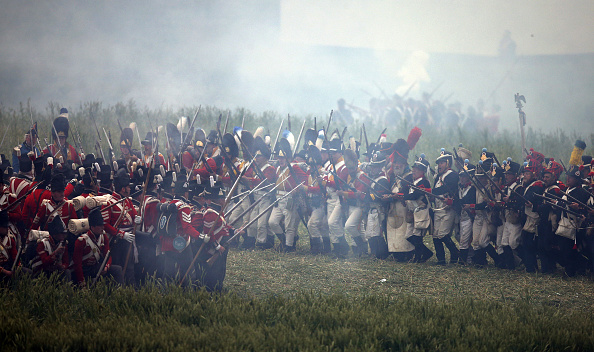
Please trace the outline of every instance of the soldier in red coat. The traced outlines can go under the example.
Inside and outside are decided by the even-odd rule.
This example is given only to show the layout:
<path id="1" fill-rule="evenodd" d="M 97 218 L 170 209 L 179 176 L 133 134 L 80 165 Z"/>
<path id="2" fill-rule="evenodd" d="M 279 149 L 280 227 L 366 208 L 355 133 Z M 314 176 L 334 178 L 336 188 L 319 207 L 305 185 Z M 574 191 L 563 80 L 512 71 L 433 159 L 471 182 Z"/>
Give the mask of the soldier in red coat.
<path id="1" fill-rule="evenodd" d="M 89 225 L 90 229 L 87 233 L 83 234 L 76 240 L 73 258 L 73 268 L 75 275 L 75 281 L 82 286 L 89 279 L 93 279 L 98 275 L 103 276 L 107 275 L 114 279 L 118 284 L 122 285 L 124 281 L 121 267 L 117 265 L 112 265 L 111 257 L 108 257 L 105 267 L 99 272 L 102 264 L 109 251 L 109 241 L 104 231 L 104 222 L 100 210 L 96 209 L 89 213 Z"/>
<path id="2" fill-rule="evenodd" d="M 51 195 L 50 199 L 43 200 L 33 221 L 31 229 L 36 230 L 41 229 L 45 231 L 48 225 L 53 219 L 55 216 L 59 216 L 66 225 L 70 219 L 77 219 L 78 217 L 72 203 L 67 201 L 64 196 L 65 182 L 63 174 L 57 174 L 52 177 L 50 186 L 51 188 Z"/>
<path id="3" fill-rule="evenodd" d="M 16 239 L 9 229 L 9 219 L 7 211 L 0 211 L 0 280 L 5 280 L 13 276 L 12 267 L 18 252 Z"/>
<path id="4" fill-rule="evenodd" d="M 54 144 L 51 145 L 42 152 L 45 154 L 51 154 L 54 158 L 58 158 L 62 157 L 64 161 L 70 160 L 77 164 L 81 164 L 80 156 L 78 154 L 75 148 L 66 141 L 69 133 L 69 127 L 68 112 L 66 108 L 62 108 L 60 111 L 60 115 L 54 120 L 52 134 L 54 138 Z"/>
<path id="5" fill-rule="evenodd" d="M 69 254 L 67 250 L 67 243 L 66 239 L 67 231 L 66 227 L 60 217 L 54 217 L 53 221 L 48 226 L 49 237 L 40 238 L 37 242 L 36 251 L 36 255 L 32 262 L 32 268 L 34 275 L 38 275 L 42 273 L 48 276 L 55 272 L 67 281 L 71 281 L 71 273 L 68 269 L 70 262 Z"/>
<path id="6" fill-rule="evenodd" d="M 195 263 L 197 285 L 205 287 L 209 292 L 222 290 L 226 271 L 227 252 L 223 246 L 228 238 L 229 234 L 229 227 L 225 220 L 222 208 L 224 204 L 225 195 L 220 187 L 206 187 L 204 191 L 201 195 L 206 201 L 206 206 L 203 210 L 202 217 L 203 224 L 200 238 L 194 244 L 196 252 L 206 242 L 203 249 Z M 206 261 L 218 252 L 217 259 L 210 266 Z"/>
<path id="7" fill-rule="evenodd" d="M 129 198 L 119 202 L 122 199 L 130 196 L 131 192 L 131 179 L 125 168 L 120 168 L 113 179 L 114 190 L 103 209 L 102 214 L 105 223 L 104 225 L 105 231 L 112 240 L 112 257 L 115 264 L 127 269 L 124 274 L 127 285 L 135 283 L 134 270 L 134 264 L 136 261 L 135 236 L 133 233 L 133 226 L 141 220 L 136 211 L 131 200 Z M 128 255 L 129 249 L 132 244 L 132 254 Z M 128 262 L 126 267 L 126 257 Z"/>

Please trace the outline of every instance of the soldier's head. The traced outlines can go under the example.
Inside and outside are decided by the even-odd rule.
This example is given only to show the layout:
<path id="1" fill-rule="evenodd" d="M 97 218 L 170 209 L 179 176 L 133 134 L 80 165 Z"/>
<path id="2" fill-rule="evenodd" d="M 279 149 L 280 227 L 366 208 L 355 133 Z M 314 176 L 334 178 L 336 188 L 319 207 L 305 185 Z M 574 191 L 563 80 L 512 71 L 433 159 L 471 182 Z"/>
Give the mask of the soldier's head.
<path id="1" fill-rule="evenodd" d="M 570 188 L 578 187 L 582 185 L 582 183 L 585 183 L 585 169 L 583 165 L 579 166 L 575 165 L 577 166 L 571 166 L 569 170 L 567 172 L 567 186 Z"/>
<path id="2" fill-rule="evenodd" d="M 121 168 L 117 171 L 113 180 L 114 190 L 123 197 L 129 197 L 131 189 L 130 188 L 130 182 L 131 182 L 129 174 L 125 168 Z"/>
<path id="3" fill-rule="evenodd" d="M 30 129 L 25 135 L 25 141 L 27 145 L 34 146 L 37 142 L 38 137 L 37 135 L 36 125 Z"/>
<path id="4" fill-rule="evenodd" d="M 338 162 L 343 155 L 344 148 L 341 140 L 337 138 L 330 141 L 328 147 L 328 153 L 331 160 L 334 163 Z"/>
<path id="5" fill-rule="evenodd" d="M 59 242 L 64 241 L 66 238 L 67 233 L 67 229 L 65 225 L 60 216 L 54 216 L 53 220 L 48 224 L 48 231 L 54 240 L 54 241 Z"/>
<path id="6" fill-rule="evenodd" d="M 97 235 L 101 234 L 103 232 L 104 228 L 104 220 L 102 216 L 100 208 L 96 208 L 91 211 L 90 212 L 88 217 L 89 227 L 92 232 Z"/>
<path id="7" fill-rule="evenodd" d="M 445 172 L 449 169 L 450 169 L 453 163 L 453 157 L 449 152 L 445 151 L 445 148 L 441 148 L 440 155 L 436 160 L 435 162 L 437 165 L 438 170 L 436 171 L 441 174 Z"/>
<path id="8" fill-rule="evenodd" d="M 425 155 L 421 153 L 421 155 L 413 164 L 411 169 L 413 177 L 415 180 L 420 178 L 424 176 L 429 166 L 429 162 L 425 159 Z"/>
<path id="9" fill-rule="evenodd" d="M 64 199 L 65 181 L 64 176 L 60 173 L 56 173 L 52 178 L 50 183 L 51 191 L 51 196 L 53 200 L 57 203 L 61 203 Z"/>

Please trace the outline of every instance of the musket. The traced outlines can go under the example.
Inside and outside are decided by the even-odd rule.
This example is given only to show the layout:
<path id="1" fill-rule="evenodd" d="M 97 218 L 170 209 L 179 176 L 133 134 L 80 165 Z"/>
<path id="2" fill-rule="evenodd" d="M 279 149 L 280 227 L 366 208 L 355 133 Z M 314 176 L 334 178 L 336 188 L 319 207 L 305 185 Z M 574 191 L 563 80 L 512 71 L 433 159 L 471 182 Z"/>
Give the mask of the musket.
<path id="1" fill-rule="evenodd" d="M 239 133 L 235 133 L 236 139 L 237 137 L 243 147 L 244 152 L 247 152 L 248 156 L 252 161 L 255 160 L 255 156 L 253 156 L 243 141 Z M 253 169 L 256 173 L 258 177 L 262 180 L 266 179 L 259 167 L 255 166 Z M 249 166 L 244 169 L 249 169 Z M 250 168 L 252 165 L 252 163 L 250 163 Z"/>
<path id="2" fill-rule="evenodd" d="M 6 127 L 5 132 L 3 136 L 2 140 L 0 144 L 0 148 L 1 148 L 4 142 L 6 134 L 7 134 L 8 131 L 8 127 L 7 129 Z"/>
<path id="3" fill-rule="evenodd" d="M 225 125 L 223 130 L 223 134 L 225 134 L 227 130 L 229 121 L 230 113 L 230 112 L 229 110 L 226 118 Z M 222 141 L 222 134 L 221 136 L 221 143 Z"/>
<path id="4" fill-rule="evenodd" d="M 524 156 L 528 155 L 528 154 L 526 150 L 525 135 L 524 127 L 526 124 L 526 115 L 522 108 L 523 108 L 522 102 L 526 103 L 526 100 L 524 96 L 519 94 L 520 93 L 516 93 L 514 97 L 516 105 L 517 110 L 518 109 L 520 124 L 521 135 L 522 141 L 522 150 L 526 153 Z"/>
<path id="5" fill-rule="evenodd" d="M 111 147 L 112 145 L 111 138 L 111 134 L 110 129 L 107 134 L 107 137 L 108 143 Z M 115 156 L 112 148 L 110 152 L 111 155 L 109 155 L 110 157 L 110 161 L 112 164 L 114 160 L 115 162 Z"/>
<path id="6" fill-rule="evenodd" d="M 560 189 L 561 193 L 563 194 L 581 206 L 586 208 L 590 211 L 593 211 L 594 209 L 589 206 L 571 195 L 567 192 L 564 191 Z"/>
<path id="7" fill-rule="evenodd" d="M 366 130 L 364 122 L 362 125 L 363 134 L 365 139 L 366 148 L 366 152 L 369 153 L 369 146 Z"/>
<path id="8" fill-rule="evenodd" d="M 566 172 L 568 171 L 562 159 L 559 159 L 560 162 L 564 170 L 564 172 L 568 173 Z"/>
<path id="9" fill-rule="evenodd" d="M 476 180 L 464 167 L 460 168 L 473 184 L 478 191 L 480 192 L 491 201 L 495 201 L 490 195 L 487 189 L 486 188 L 478 178 Z M 454 156 L 456 160 L 457 161 L 461 161 L 463 166 L 464 165 L 464 161 L 460 158 L 457 152 L 456 148 L 453 148 Z M 485 175 L 487 175 L 487 171 L 485 171 Z"/>
<path id="10" fill-rule="evenodd" d="M 302 137 L 302 133 L 303 133 L 306 121 L 305 119 L 304 119 L 300 132 L 294 147 L 293 154 L 294 155 L 297 151 L 298 150 L 300 141 Z"/>
<path id="11" fill-rule="evenodd" d="M 277 145 L 278 139 L 279 137 L 284 123 L 284 119 L 283 118 L 280 125 L 274 142 L 272 150 L 274 152 L 276 148 L 276 143 Z M 274 153 L 271 153 L 270 159 L 268 160 L 272 160 Z"/>
<path id="12" fill-rule="evenodd" d="M 241 129 L 243 130 L 244 129 L 245 115 L 242 115 Z"/>
<path id="13" fill-rule="evenodd" d="M 189 130 L 190 131 L 192 131 L 194 124 L 201 109 L 201 105 L 199 105 L 199 107 L 194 116 L 190 125 Z M 188 133 L 182 143 L 182 147 L 183 148 L 179 149 L 183 151 L 185 145 L 186 145 L 188 137 L 190 137 L 190 134 L 192 133 Z"/>
<path id="14" fill-rule="evenodd" d="M 380 144 L 379 143 L 381 139 L 381 135 L 384 134 L 387 129 L 387 128 L 388 127 L 384 128 L 378 137 L 377 142 L 376 140 L 376 144 Z"/>
<path id="15" fill-rule="evenodd" d="M 431 98 L 436 92 L 445 82 L 445 80 L 443 81 L 437 85 L 437 87 L 429 94 L 428 98 Z"/>
<path id="16" fill-rule="evenodd" d="M 223 213 L 223 209 L 225 209 L 229 202 L 232 194 L 237 187 L 239 183 L 239 179 L 241 178 L 242 174 L 240 174 L 234 183 L 230 191 L 226 196 L 224 204 L 221 209 L 218 213 L 217 219 L 213 223 L 210 229 L 208 235 L 209 239 L 211 237 L 214 230 L 217 226 L 216 225 Z M 204 248 L 207 242 L 204 240 L 199 249 L 195 255 L 187 270 L 181 280 L 179 286 L 182 286 L 186 278 L 194 266 L 194 264 L 200 254 Z"/>
<path id="17" fill-rule="evenodd" d="M 437 199 L 439 199 L 443 201 L 446 201 L 446 198 L 442 196 L 436 195 L 426 191 L 425 190 L 418 187 L 411 182 L 401 177 L 402 176 L 395 175 L 395 177 L 406 183 L 412 188 L 428 196 L 433 197 Z"/>
<path id="18" fill-rule="evenodd" d="M 240 172 L 236 166 L 231 159 L 231 156 L 230 156 L 222 145 L 223 137 L 220 130 L 220 126 L 217 125 L 217 131 L 221 142 L 220 145 L 220 149 L 223 156 L 224 163 L 225 163 L 228 169 L 229 174 L 233 179 L 237 178 L 240 173 Z M 249 189 L 251 188 L 249 184 L 249 183 L 241 181 L 244 186 Z M 205 165 L 207 164 L 205 161 Z"/>
<path id="19" fill-rule="evenodd" d="M 330 124 L 332 120 L 333 110 L 331 110 L 331 112 L 329 116 L 328 123 L 326 129 L 324 130 L 325 140 L 326 138 L 326 134 L 328 133 L 325 133 L 329 130 Z"/>
<path id="20" fill-rule="evenodd" d="M 555 200 L 547 197 L 546 196 L 535 193 L 535 195 L 543 199 L 547 205 L 550 205 L 561 210 L 578 217 L 582 217 L 584 215 L 583 214 L 568 208 L 555 203 L 554 204 Z"/>
<path id="21" fill-rule="evenodd" d="M 412 89 L 418 82 L 419 81 L 415 81 L 414 83 L 413 81 L 413 85 L 412 83 L 402 96 L 401 98 L 403 99 L 409 94 Z"/>
<path id="22" fill-rule="evenodd" d="M 287 114 L 288 118 L 287 116 L 288 130 L 291 131 L 291 123 L 290 114 Z"/>
<path id="23" fill-rule="evenodd" d="M 239 219 L 244 218 L 242 217 L 250 212 L 254 207 L 271 194 L 281 185 L 286 181 L 282 181 L 281 183 L 275 184 L 274 185 L 274 187 L 269 190 L 261 197 L 256 200 L 246 209 L 229 224 L 231 226 L 235 224 Z M 228 212 L 226 213 L 230 214 L 235 209 L 237 205 L 236 205 Z M 272 184 L 263 187 L 259 189 L 261 190 L 272 185 Z M 240 202 L 237 203 L 240 204 Z"/>
<path id="24" fill-rule="evenodd" d="M 386 191 L 389 193 L 392 193 L 392 191 L 380 183 L 374 180 L 364 173 L 360 174 L 371 182 L 376 184 L 381 187 Z"/>
<path id="25" fill-rule="evenodd" d="M 32 128 L 35 128 L 35 131 L 37 135 L 36 140 L 37 140 L 37 144 L 39 148 L 39 152 L 42 153 L 43 153 L 43 148 L 41 148 L 41 145 L 39 140 L 39 136 L 36 123 L 33 122 L 32 110 L 30 104 L 29 106 L 31 123 L 32 123 Z M 37 153 L 35 153 L 35 157 L 37 158 Z M 33 151 L 35 152 L 34 148 L 33 146 Z M 0 147 L 1 149 L 1 144 Z M 81 150 L 82 152 L 82 147 Z M 32 139 L 32 136 L 31 137 Z"/>
<path id="26" fill-rule="evenodd" d="M 90 111 L 90 117 L 94 124 L 98 138 L 97 144 L 98 148 L 97 148 L 99 151 L 103 160 L 106 160 L 102 150 L 101 147 L 101 143 L 102 141 L 100 133 L 94 117 L 92 111 Z"/>
<path id="27" fill-rule="evenodd" d="M 315 133 L 319 132 L 317 130 L 317 117 L 314 116 L 314 130 L 317 132 Z"/>
<path id="28" fill-rule="evenodd" d="M 97 282 L 101 274 L 105 267 L 112 251 L 108 250 L 103 261 L 102 262 L 96 275 L 93 279 L 92 282 L 93 285 Z"/>
<path id="29" fill-rule="evenodd" d="M 138 125 L 139 124 L 135 123 L 136 134 L 139 142 L 139 150 L 142 150 L 142 142 L 139 132 Z"/>
<path id="30" fill-rule="evenodd" d="M 102 128 L 106 137 L 107 143 L 108 141 L 109 151 L 112 157 L 113 158 L 114 154 L 114 151 L 108 134 L 104 127 Z M 113 159 L 110 158 L 110 162 L 113 162 Z"/>
<path id="31" fill-rule="evenodd" d="M 47 149 L 49 153 L 51 153 L 51 149 L 49 144 L 47 138 L 44 137 L 44 141 L 46 145 L 46 149 Z M 57 153 L 57 152 L 52 155 L 54 158 L 55 156 Z M 0 146 L 1 148 L 1 143 Z"/>
<path id="32" fill-rule="evenodd" d="M 231 200 L 235 200 L 239 198 L 241 198 L 241 200 L 239 202 L 243 201 L 246 198 L 243 196 L 248 195 L 254 191 L 258 191 L 263 190 L 273 185 L 271 184 L 269 184 L 260 188 L 260 186 L 267 180 L 262 180 L 254 189 L 250 189 L 236 195 L 231 198 Z"/>
<path id="33" fill-rule="evenodd" d="M 79 131 L 75 123 L 74 124 L 74 120 L 72 120 L 73 125 L 75 132 L 75 142 L 78 142 L 78 146 L 80 150 L 81 154 L 85 154 L 83 147 L 82 142 Z"/>
<path id="34" fill-rule="evenodd" d="M 343 129 L 343 130 L 340 136 L 341 140 L 344 140 L 344 137 L 347 131 L 347 127 L 346 125 Z"/>
<path id="35" fill-rule="evenodd" d="M 54 124 L 52 122 L 52 126 L 55 134 L 55 138 L 57 139 L 59 148 L 59 153 L 60 151 L 63 155 L 64 154 L 64 150 L 65 146 L 62 145 L 59 138 L 58 133 Z M 66 157 L 65 158 L 65 159 L 67 158 L 67 154 L 62 156 Z M 54 156 L 58 154 L 58 152 L 56 152 L 56 154 Z"/>
<path id="36" fill-rule="evenodd" d="M 286 194 L 280 198 L 278 198 L 274 201 L 264 210 L 259 213 L 255 218 L 251 219 L 248 223 L 244 225 L 237 231 L 235 233 L 232 237 L 227 240 L 228 243 L 233 240 L 243 231 L 250 226 L 269 211 L 273 207 L 281 200 L 282 200 L 290 195 L 306 181 L 303 181 L 298 185 Z M 216 251 L 207 261 L 208 266 L 212 266 L 220 255 L 220 251 Z M 242 218 L 239 217 L 235 219 Z M 215 227 L 213 224 L 213 228 Z M 223 249 L 226 250 L 226 248 Z"/>
<path id="37" fill-rule="evenodd" d="M 342 182 L 347 188 L 348 189 L 355 193 L 359 192 L 357 189 L 347 183 L 347 181 L 346 181 L 341 178 L 335 173 L 331 171 L 331 172 L 335 178 Z M 383 197 L 379 194 L 378 194 L 376 190 L 374 190 L 372 186 L 367 184 L 363 182 L 360 183 L 364 184 L 367 187 L 374 196 L 381 199 Z"/>

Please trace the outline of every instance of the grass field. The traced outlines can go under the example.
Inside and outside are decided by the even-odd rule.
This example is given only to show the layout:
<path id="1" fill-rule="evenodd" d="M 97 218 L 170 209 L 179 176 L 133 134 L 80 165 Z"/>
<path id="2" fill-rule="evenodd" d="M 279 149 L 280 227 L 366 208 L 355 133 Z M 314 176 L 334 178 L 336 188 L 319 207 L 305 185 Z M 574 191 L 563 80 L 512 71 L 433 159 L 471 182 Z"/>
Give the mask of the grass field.
<path id="1" fill-rule="evenodd" d="M 294 254 L 282 254 L 272 251 L 230 251 L 225 293 L 218 295 L 152 283 L 136 291 L 131 288 L 115 288 L 103 282 L 91 290 L 80 290 L 51 281 L 22 279 L 0 290 L 0 337 L 3 350 L 307 350 L 591 350 L 594 346 L 594 283 L 586 278 L 564 280 L 559 276 L 529 275 L 519 271 L 510 272 L 492 268 L 478 269 L 465 267 L 432 265 L 433 260 L 423 264 L 399 263 L 368 258 L 337 260 L 322 256 L 310 256 L 303 243 Z"/>

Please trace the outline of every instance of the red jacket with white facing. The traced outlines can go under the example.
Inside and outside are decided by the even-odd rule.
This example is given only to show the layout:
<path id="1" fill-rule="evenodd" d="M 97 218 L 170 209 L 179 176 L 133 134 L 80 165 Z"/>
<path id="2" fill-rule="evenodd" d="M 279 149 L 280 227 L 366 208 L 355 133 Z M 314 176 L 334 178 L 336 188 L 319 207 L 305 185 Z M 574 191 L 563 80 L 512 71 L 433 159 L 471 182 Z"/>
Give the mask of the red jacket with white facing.
<path id="1" fill-rule="evenodd" d="M 78 282 L 84 282 L 83 266 L 92 266 L 102 261 L 109 250 L 109 241 L 104 233 L 100 234 L 99 236 L 95 236 L 92 231 L 89 230 L 88 232 L 79 236 L 75 243 L 73 255 L 73 266 L 75 277 Z M 106 264 L 106 269 L 108 269 L 111 264 L 111 255 Z"/>
<path id="2" fill-rule="evenodd" d="M 171 204 L 175 204 L 177 208 L 177 234 L 183 237 L 186 241 L 190 238 L 198 239 L 201 233 L 197 229 L 202 228 L 202 214 L 198 212 L 193 212 L 191 206 L 181 200 L 175 199 L 169 202 Z M 173 244 L 173 237 L 165 236 L 161 236 L 161 247 L 162 252 L 175 251 Z"/>
<path id="3" fill-rule="evenodd" d="M 64 224 L 68 224 L 69 220 L 78 218 L 73 204 L 65 199 L 60 203 L 62 204 L 58 204 L 50 197 L 51 199 L 43 200 L 34 219 L 32 224 L 31 229 L 35 230 L 39 230 L 43 224 L 42 230 L 47 230 L 48 223 L 50 223 L 54 216 L 60 216 Z M 53 212 L 52 219 L 48 218 Z M 57 210 L 54 212 L 55 209 L 59 209 Z"/>
<path id="4" fill-rule="evenodd" d="M 125 231 L 127 230 L 131 230 L 134 225 L 134 218 L 138 215 L 131 200 L 127 199 L 115 205 L 111 206 L 112 204 L 116 203 L 122 199 L 122 196 L 115 191 L 110 197 L 105 206 L 103 206 L 102 215 L 105 225 L 105 232 L 109 234 L 111 237 L 115 236 L 122 238 Z"/>

